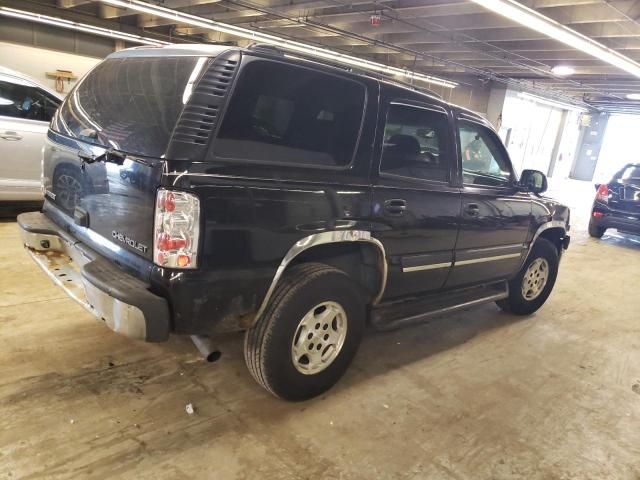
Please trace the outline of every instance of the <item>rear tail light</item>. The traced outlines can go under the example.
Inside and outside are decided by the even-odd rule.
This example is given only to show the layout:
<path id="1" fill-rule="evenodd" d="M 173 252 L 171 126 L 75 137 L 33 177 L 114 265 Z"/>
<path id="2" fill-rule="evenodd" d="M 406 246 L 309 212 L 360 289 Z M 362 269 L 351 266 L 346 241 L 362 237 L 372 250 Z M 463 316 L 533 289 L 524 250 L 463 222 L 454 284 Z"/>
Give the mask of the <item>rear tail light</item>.
<path id="1" fill-rule="evenodd" d="M 157 193 L 154 228 L 154 262 L 161 267 L 188 269 L 197 267 L 197 254 L 199 234 L 199 222 L 200 210 L 199 199 L 194 195 L 189 193 L 159 189 Z"/>
<path id="2" fill-rule="evenodd" d="M 609 191 L 608 185 L 606 184 L 600 184 L 597 190 L 596 199 L 597 200 L 603 203 L 608 203 Z"/>

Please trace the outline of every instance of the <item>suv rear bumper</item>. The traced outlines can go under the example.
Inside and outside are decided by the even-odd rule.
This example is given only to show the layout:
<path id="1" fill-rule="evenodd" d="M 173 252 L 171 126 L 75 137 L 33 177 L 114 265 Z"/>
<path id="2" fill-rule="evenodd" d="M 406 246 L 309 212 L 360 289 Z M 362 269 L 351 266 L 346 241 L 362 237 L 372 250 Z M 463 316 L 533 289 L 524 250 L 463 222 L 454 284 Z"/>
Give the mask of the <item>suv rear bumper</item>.
<path id="1" fill-rule="evenodd" d="M 170 313 L 167 300 L 149 291 L 149 285 L 122 270 L 96 252 L 77 240 L 40 212 L 31 212 L 18 215 L 18 222 L 25 247 L 34 260 L 48 275 L 57 284 L 72 298 L 96 317 L 104 321 L 113 330 L 128 337 L 153 342 L 165 341 L 168 337 L 170 329 Z"/>
<path id="2" fill-rule="evenodd" d="M 640 214 L 636 213 L 614 210 L 605 205 L 595 203 L 592 209 L 591 219 L 590 220 L 594 226 L 605 228 L 615 228 L 621 231 L 636 234 L 640 234 Z M 597 212 L 603 215 L 599 217 L 594 216 L 592 212 Z"/>

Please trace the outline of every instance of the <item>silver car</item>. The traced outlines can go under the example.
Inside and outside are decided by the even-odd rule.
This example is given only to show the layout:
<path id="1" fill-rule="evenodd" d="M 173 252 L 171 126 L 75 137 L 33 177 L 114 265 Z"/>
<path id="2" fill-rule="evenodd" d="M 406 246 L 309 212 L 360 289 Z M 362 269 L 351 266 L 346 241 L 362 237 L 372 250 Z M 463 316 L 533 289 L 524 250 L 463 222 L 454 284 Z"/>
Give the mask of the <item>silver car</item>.
<path id="1" fill-rule="evenodd" d="M 42 199 L 41 182 L 41 168 L 42 150 L 45 142 L 49 121 L 63 99 L 58 94 L 25 75 L 0 66 L 0 201 L 37 201 Z"/>

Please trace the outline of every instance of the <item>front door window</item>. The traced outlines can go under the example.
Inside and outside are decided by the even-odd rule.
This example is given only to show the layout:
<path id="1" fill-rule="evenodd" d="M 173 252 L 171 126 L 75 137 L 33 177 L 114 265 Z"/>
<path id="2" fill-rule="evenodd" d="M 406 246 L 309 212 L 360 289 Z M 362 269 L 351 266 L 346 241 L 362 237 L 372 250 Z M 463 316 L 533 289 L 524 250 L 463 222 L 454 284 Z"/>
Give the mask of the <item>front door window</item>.
<path id="1" fill-rule="evenodd" d="M 459 133 L 460 148 L 462 153 L 463 179 L 465 184 L 491 186 L 509 186 L 512 182 L 512 172 L 510 164 L 506 156 L 499 147 L 499 139 L 488 128 L 469 122 L 460 122 Z"/>

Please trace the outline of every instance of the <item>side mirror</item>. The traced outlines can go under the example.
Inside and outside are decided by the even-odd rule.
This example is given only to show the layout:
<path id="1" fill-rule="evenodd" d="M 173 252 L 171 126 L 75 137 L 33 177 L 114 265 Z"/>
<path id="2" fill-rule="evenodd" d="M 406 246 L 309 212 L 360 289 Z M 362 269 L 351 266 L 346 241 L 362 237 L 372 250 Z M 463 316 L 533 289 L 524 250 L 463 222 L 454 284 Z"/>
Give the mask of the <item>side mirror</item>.
<path id="1" fill-rule="evenodd" d="M 522 171 L 520 179 L 519 185 L 527 191 L 537 194 L 542 193 L 546 191 L 548 187 L 548 183 L 545 174 L 537 170 L 526 169 Z"/>

